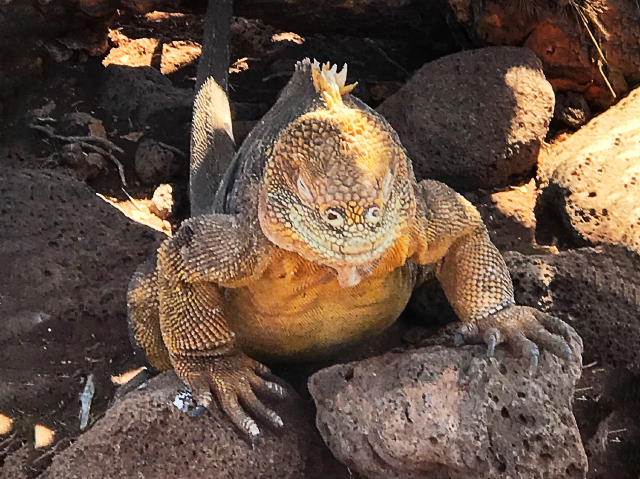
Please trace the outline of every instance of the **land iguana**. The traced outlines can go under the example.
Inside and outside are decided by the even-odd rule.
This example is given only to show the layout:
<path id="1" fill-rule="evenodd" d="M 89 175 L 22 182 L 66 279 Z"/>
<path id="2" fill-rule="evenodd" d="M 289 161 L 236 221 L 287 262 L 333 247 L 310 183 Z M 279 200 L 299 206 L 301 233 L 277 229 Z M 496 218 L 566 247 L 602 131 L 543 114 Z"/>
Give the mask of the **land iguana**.
<path id="1" fill-rule="evenodd" d="M 234 424 L 256 442 L 260 434 L 254 417 L 280 428 L 283 420 L 256 396 L 285 397 L 285 390 L 259 361 L 319 358 L 378 334 L 397 319 L 413 292 L 429 271 L 434 273 L 463 325 L 456 342 L 485 341 L 491 356 L 497 344 L 507 343 L 515 353 L 528 356 L 533 367 L 539 361 L 539 346 L 569 360 L 573 354 L 568 342 L 579 338 L 572 328 L 559 319 L 529 307 L 515 305 L 511 279 L 503 258 L 490 240 L 479 213 L 472 204 L 444 184 L 430 180 L 416 181 L 410 160 L 393 128 L 378 114 L 350 93 L 354 86 L 346 84 L 346 66 L 342 71 L 307 60 L 301 61 L 273 108 L 265 115 L 235 154 L 226 84 L 231 1 L 210 2 L 192 126 L 191 183 L 192 217 L 183 223 L 175 235 L 160 246 L 156 263 L 143 264 L 132 280 L 128 296 L 130 324 L 136 342 L 144 351 L 149 364 L 159 371 L 173 368 L 190 388 L 201 413 L 215 398 Z M 215 195 L 213 188 L 219 179 L 219 165 L 227 163 L 234 157 Z M 223 55 L 212 61 L 211 44 L 222 44 Z"/>

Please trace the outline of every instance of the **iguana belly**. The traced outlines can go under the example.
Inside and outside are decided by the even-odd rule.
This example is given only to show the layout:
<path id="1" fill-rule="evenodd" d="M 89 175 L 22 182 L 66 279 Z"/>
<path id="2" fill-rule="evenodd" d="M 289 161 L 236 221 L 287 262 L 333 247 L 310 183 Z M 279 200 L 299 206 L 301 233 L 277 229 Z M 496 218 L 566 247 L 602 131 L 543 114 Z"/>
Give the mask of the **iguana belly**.
<path id="1" fill-rule="evenodd" d="M 409 266 L 405 265 L 384 273 L 374 273 L 355 286 L 348 288 L 341 288 L 331 270 L 307 261 L 294 254 L 288 254 L 268 268 L 261 279 L 245 287 L 226 290 L 226 316 L 242 350 L 258 360 L 312 359 L 328 355 L 342 348 L 378 334 L 395 321 L 408 302 L 414 285 L 415 273 Z"/>

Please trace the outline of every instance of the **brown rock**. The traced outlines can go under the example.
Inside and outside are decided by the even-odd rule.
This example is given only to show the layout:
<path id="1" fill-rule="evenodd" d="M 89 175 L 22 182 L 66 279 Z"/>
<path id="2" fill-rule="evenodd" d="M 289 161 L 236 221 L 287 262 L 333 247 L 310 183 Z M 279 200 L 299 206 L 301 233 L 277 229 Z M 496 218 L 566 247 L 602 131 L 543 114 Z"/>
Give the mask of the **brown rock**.
<path id="1" fill-rule="evenodd" d="M 351 32 L 354 36 L 363 31 L 374 32 L 384 28 L 396 30 L 411 25 L 417 25 L 420 21 L 418 11 L 423 12 L 425 16 L 436 23 L 444 21 L 443 14 L 447 6 L 434 2 L 423 3 L 421 11 L 417 9 L 411 0 L 313 0 L 309 1 L 293 0 L 270 0 L 266 1 L 240 0 L 234 3 L 234 12 L 238 15 L 249 18 L 259 18 L 270 25 L 290 31 L 328 32 Z M 430 17 L 436 17 L 433 21 Z"/>
<path id="2" fill-rule="evenodd" d="M 583 373 L 576 390 L 574 412 L 589 459 L 589 479 L 603 479 L 611 477 L 633 478 L 639 463 L 635 451 L 640 451 L 640 396 L 634 392 L 640 387 L 640 355 L 637 348 L 640 343 L 640 323 L 637 318 L 640 307 L 640 283 L 638 279 L 640 268 L 640 256 L 619 246 L 605 246 L 596 248 L 584 248 L 552 254 L 543 254 L 528 256 L 515 253 L 506 253 L 505 258 L 513 279 L 517 302 L 537 307 L 563 319 L 575 327 L 584 340 Z"/>
<path id="3" fill-rule="evenodd" d="M 33 450 L 33 446 L 25 444 L 14 451 L 3 451 L 3 463 L 0 469 L 0 479 L 26 479 L 25 464 L 28 463 L 29 457 Z"/>
<path id="4" fill-rule="evenodd" d="M 201 53 L 201 46 L 192 42 L 184 41 L 174 41 L 162 45 L 162 59 L 160 65 L 160 72 L 165 75 L 173 73 L 186 66 L 196 62 Z"/>
<path id="5" fill-rule="evenodd" d="M 102 63 L 105 67 L 109 65 L 123 65 L 131 67 L 152 66 L 154 55 L 157 55 L 156 51 L 158 47 L 158 40 L 154 38 L 143 38 L 129 39 L 119 32 L 110 32 L 110 36 L 117 36 L 117 40 L 118 46 L 110 50 L 107 56 L 103 59 Z"/>
<path id="6" fill-rule="evenodd" d="M 161 7 L 168 2 L 165 0 L 120 0 L 123 5 L 137 13 L 144 14 L 153 10 Z"/>
<path id="7" fill-rule="evenodd" d="M 606 34 L 597 35 L 601 40 L 601 47 L 610 67 L 618 71 L 631 83 L 637 84 L 640 80 L 640 29 L 638 25 L 638 17 L 639 13 L 637 3 L 626 0 L 606 0 L 605 5 L 598 17 Z"/>
<path id="8" fill-rule="evenodd" d="M 74 171 L 75 177 L 81 181 L 89 181 L 94 179 L 105 173 L 107 169 L 106 161 L 102 155 L 91 152 L 86 154 L 78 143 L 72 143 L 64 146 L 61 156 L 61 162 L 65 165 L 70 166 Z"/>
<path id="9" fill-rule="evenodd" d="M 114 6 L 112 0 L 78 0 L 78 4 L 81 10 L 90 16 L 94 17 L 98 17 L 107 15 L 108 13 L 112 13 Z"/>
<path id="10" fill-rule="evenodd" d="M 540 62 L 530 51 L 522 48 L 494 47 L 451 55 L 426 65 L 397 93 L 385 101 L 378 110 L 395 128 L 414 163 L 417 177 L 438 179 L 461 191 L 504 186 L 523 179 L 530 175 L 535 167 L 539 148 L 546 134 L 553 111 L 554 97 L 552 89 L 542 74 Z"/>
<path id="11" fill-rule="evenodd" d="M 624 366 L 633 371 L 640 372 L 640 323 L 637 318 L 640 307 L 640 283 L 638 279 L 640 268 L 640 256 L 621 247 L 608 246 L 599 248 L 584 248 L 552 254 L 526 256 L 516 252 L 506 253 L 505 258 L 514 282 L 517 303 L 537 307 L 565 320 L 575 328 L 584 340 L 586 362 L 598 361 L 615 367 Z"/>
<path id="12" fill-rule="evenodd" d="M 169 184 L 162 184 L 155 189 L 152 199 L 152 202 L 149 210 L 160 218 L 164 220 L 168 219 L 173 216 L 174 208 L 173 187 Z"/>
<path id="13" fill-rule="evenodd" d="M 541 154 L 538 176 L 545 189 L 539 199 L 541 210 L 546 214 L 560 215 L 563 223 L 575 238 L 583 242 L 594 243 L 619 244 L 640 253 L 640 153 L 638 146 L 640 139 L 640 89 L 636 89 L 617 105 L 594 119 L 577 132 L 555 143 Z M 541 231 L 540 236 L 549 232 Z"/>
<path id="14" fill-rule="evenodd" d="M 56 133 L 67 136 L 91 136 L 101 138 L 107 138 L 107 136 L 105 128 L 101 121 L 89 114 L 84 112 L 72 112 L 63 115 L 55 126 Z M 37 115 L 41 111 L 38 110 L 31 112 Z"/>
<path id="15" fill-rule="evenodd" d="M 146 228 L 135 224 L 101 199 L 83 183 L 70 176 L 47 171 L 13 170 L 4 168 L 0 175 L 0 259 L 3 273 L 0 277 L 0 395 L 0 411 L 14 420 L 16 430 L 31 430 L 38 423 L 54 430 L 59 439 L 78 429 L 78 397 L 82 390 L 80 379 L 91 373 L 95 376 L 96 392 L 92 412 L 101 413 L 114 389 L 110 378 L 132 353 L 126 325 L 126 289 L 133 272 L 157 248 L 160 238 Z M 55 411 L 55 415 L 47 416 L 42 411 Z"/>
<path id="16" fill-rule="evenodd" d="M 277 36 L 277 30 L 261 21 L 253 18 L 249 19 L 248 18 L 234 18 L 231 27 L 232 42 L 231 49 L 231 56 L 234 58 L 259 58 L 263 61 L 269 61 L 277 52 L 279 43 L 285 41 L 300 40 L 300 37 L 291 32 L 289 37 L 285 37 Z"/>
<path id="17" fill-rule="evenodd" d="M 122 119 L 130 119 L 136 127 L 150 128 L 155 134 L 166 142 L 182 146 L 188 137 L 193 99 L 193 91 L 174 87 L 169 79 L 164 76 L 157 70 L 151 67 L 140 67 L 134 68 L 122 65 L 110 64 L 104 70 L 102 81 L 102 91 L 100 97 L 100 105 L 107 113 Z"/>
<path id="18" fill-rule="evenodd" d="M 70 177 L 51 172 L 5 170 L 0 179 L 0 191 L 2 195 L 2 241 L 0 245 L 0 259 L 6 273 L 0 283 L 3 300 L 0 304 L 0 318 L 20 317 L 36 319 L 40 314 L 50 318 L 76 318 L 84 314 L 104 315 L 105 322 L 113 315 L 122 320 L 127 278 L 155 247 L 155 236 L 147 229 L 133 224 L 99 198 L 84 184 Z M 103 277 L 103 270 L 114 271 L 121 267 L 122 274 Z"/>
<path id="19" fill-rule="evenodd" d="M 523 45 L 533 50 L 542 61 L 545 75 L 557 91 L 568 90 L 584 94 L 585 98 L 599 108 L 608 108 L 616 99 L 611 92 L 612 87 L 618 98 L 628 91 L 628 84 L 640 82 L 640 32 L 637 21 L 637 5 L 627 0 L 609 0 L 565 2 L 506 2 L 496 0 L 488 2 L 471 1 L 473 16 L 468 20 L 458 19 L 470 26 L 482 40 L 497 45 Z M 601 59 L 597 49 L 602 50 L 605 60 Z"/>
<path id="20" fill-rule="evenodd" d="M 536 203 L 537 193 L 535 180 L 533 179 L 526 184 L 492 193 L 482 190 L 466 193 L 465 197 L 473 203 L 479 211 L 490 235 L 491 240 L 500 251 L 518 251 L 525 254 L 530 254 L 538 252 L 535 237 L 536 220 L 534 211 Z"/>
<path id="21" fill-rule="evenodd" d="M 526 41 L 525 46 L 535 52 L 542 61 L 547 78 L 556 90 L 569 90 L 584 93 L 588 100 L 603 108 L 609 106 L 614 100 L 590 54 L 590 45 L 581 31 L 573 25 L 564 20 L 553 17 L 548 17 L 537 24 Z"/>
<path id="22" fill-rule="evenodd" d="M 51 466 L 40 478 L 45 479 L 99 479 L 121 477 L 160 477 L 168 479 L 186 478 L 190 479 L 219 477 L 248 479 L 252 478 L 295 479 L 337 477 L 348 477 L 348 472 L 333 459 L 314 429 L 312 415 L 305 411 L 301 399 L 274 406 L 282 416 L 286 426 L 279 435 L 263 429 L 263 442 L 255 449 L 243 438 L 218 407 L 213 407 L 206 413 L 194 419 L 189 418 L 172 404 L 178 390 L 183 385 L 171 371 L 151 380 L 146 388 L 129 394 L 119 401 L 87 432 L 79 437 L 73 445 L 55 457 Z"/>
<path id="23" fill-rule="evenodd" d="M 317 405 L 317 425 L 325 441 L 337 458 L 351 469 L 371 479 L 383 478 L 414 479 L 428 477 L 436 479 L 453 478 L 585 478 L 587 461 L 570 407 L 575 382 L 580 375 L 580 365 L 574 362 L 567 372 L 556 357 L 545 352 L 538 370 L 530 377 L 528 361 L 521 359 L 516 360 L 503 350 L 498 351 L 495 359 L 487 359 L 484 347 L 447 348 L 437 346 L 396 354 L 390 354 L 355 363 L 338 365 L 320 371 L 309 379 L 309 389 Z"/>
<path id="24" fill-rule="evenodd" d="M 135 154 L 135 166 L 136 172 L 141 182 L 147 185 L 156 185 L 169 182 L 180 169 L 179 161 L 171 150 L 163 146 L 157 141 L 151 139 L 147 139 L 140 142 Z"/>
<path id="25" fill-rule="evenodd" d="M 0 56 L 0 100 L 9 98 L 26 84 L 33 83 L 34 79 L 42 75 L 42 66 L 43 62 L 41 54 L 36 48 L 23 46 L 19 50 L 18 45 L 4 46 L 0 42 L 0 47 L 3 50 Z"/>
<path id="26" fill-rule="evenodd" d="M 556 102 L 554 112 L 554 119 L 573 129 L 577 129 L 587 123 L 591 118 L 591 111 L 586 101 L 582 95 L 572 92 L 556 92 Z"/>
<path id="27" fill-rule="evenodd" d="M 475 18 L 471 17 L 470 20 L 475 21 L 475 29 L 479 37 L 490 44 L 497 45 L 519 45 L 531 32 L 533 28 L 531 17 L 526 12 L 516 8 L 511 8 L 504 2 L 491 1 L 480 5 L 478 1 L 469 0 L 473 3 Z M 476 10 L 480 6 L 480 11 Z"/>

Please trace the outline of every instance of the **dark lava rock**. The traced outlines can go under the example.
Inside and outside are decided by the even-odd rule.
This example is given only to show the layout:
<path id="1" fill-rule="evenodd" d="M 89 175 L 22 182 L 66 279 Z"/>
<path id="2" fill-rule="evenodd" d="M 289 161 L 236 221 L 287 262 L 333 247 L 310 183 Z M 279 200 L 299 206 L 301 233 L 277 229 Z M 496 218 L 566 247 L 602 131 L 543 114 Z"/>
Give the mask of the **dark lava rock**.
<path id="1" fill-rule="evenodd" d="M 263 441 L 254 449 L 240 434 L 218 407 L 212 407 L 209 412 L 192 419 L 172 405 L 177 391 L 183 385 L 174 372 L 169 372 L 151 380 L 145 389 L 132 392 L 117 402 L 93 428 L 78 438 L 74 444 L 56 457 L 41 479 L 65 478 L 70 479 L 99 479 L 121 477 L 140 477 L 172 479 L 182 478 L 189 479 L 220 477 L 228 478 L 297 479 L 334 477 L 341 478 L 349 477 L 346 469 L 337 463 L 323 444 L 313 425 L 313 419 L 300 400 L 273 406 L 282 416 L 286 426 L 280 434 L 263 429 Z"/>
<path id="2" fill-rule="evenodd" d="M 104 410 L 114 391 L 111 375 L 120 373 L 133 354 L 128 338 L 126 311 L 126 289 L 134 270 L 157 249 L 161 235 L 134 223 L 100 198 L 83 183 L 70 176 L 46 171 L 4 169 L 0 174 L 0 299 L 0 412 L 13 419 L 18 435 L 40 424 L 53 429 L 59 439 L 78 431 L 78 397 L 88 374 L 93 374 L 96 388 L 92 411 L 97 414 Z M 39 454 L 30 442 L 28 451 Z"/>
<path id="3" fill-rule="evenodd" d="M 108 113 L 122 120 L 130 119 L 136 127 L 145 127 L 154 132 L 154 136 L 161 138 L 166 142 L 182 145 L 189 136 L 193 99 L 193 91 L 174 87 L 171 81 L 152 67 L 138 67 L 134 68 L 120 65 L 109 65 L 105 68 L 102 80 L 102 92 L 99 105 Z"/>
<path id="4" fill-rule="evenodd" d="M 173 152 L 156 141 L 151 139 L 146 139 L 139 144 L 135 154 L 135 170 L 141 182 L 147 185 L 157 185 L 171 181 L 180 169 L 180 161 Z M 186 160 L 184 164 L 186 167 Z"/>
<path id="5" fill-rule="evenodd" d="M 450 55 L 427 64 L 414 75 L 401 90 L 389 98 L 377 109 L 394 127 L 412 159 L 418 179 L 429 178 L 439 180 L 461 191 L 507 186 L 532 174 L 536 165 L 538 153 L 553 114 L 554 94 L 550 84 L 545 79 L 540 62 L 532 52 L 524 48 L 504 47 L 492 47 Z"/>
<path id="6" fill-rule="evenodd" d="M 586 362 L 596 361 L 614 366 L 623 366 L 636 373 L 640 372 L 640 317 L 640 283 L 638 275 L 640 268 L 640 255 L 621 247 L 607 246 L 596 248 L 584 248 L 552 254 L 526 256 L 515 252 L 505 253 L 505 260 L 513 278 L 517 303 L 539 308 L 566 321 L 574 327 L 584 340 Z"/>

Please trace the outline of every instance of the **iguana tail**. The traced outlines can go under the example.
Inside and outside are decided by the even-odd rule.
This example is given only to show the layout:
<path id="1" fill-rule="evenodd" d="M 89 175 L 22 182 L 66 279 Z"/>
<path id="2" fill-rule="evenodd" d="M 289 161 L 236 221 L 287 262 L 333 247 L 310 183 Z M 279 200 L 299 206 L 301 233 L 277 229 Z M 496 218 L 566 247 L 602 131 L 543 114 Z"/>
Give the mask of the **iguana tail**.
<path id="1" fill-rule="evenodd" d="M 235 152 L 230 106 L 228 96 L 228 75 L 230 35 L 233 5 L 232 0 L 209 0 L 207 9 L 202 50 L 198 68 L 192 123 L 190 157 L 190 199 L 192 216 L 212 213 L 215 194 L 223 176 L 228 167 Z"/>

